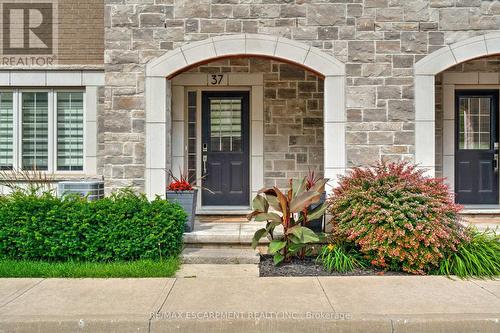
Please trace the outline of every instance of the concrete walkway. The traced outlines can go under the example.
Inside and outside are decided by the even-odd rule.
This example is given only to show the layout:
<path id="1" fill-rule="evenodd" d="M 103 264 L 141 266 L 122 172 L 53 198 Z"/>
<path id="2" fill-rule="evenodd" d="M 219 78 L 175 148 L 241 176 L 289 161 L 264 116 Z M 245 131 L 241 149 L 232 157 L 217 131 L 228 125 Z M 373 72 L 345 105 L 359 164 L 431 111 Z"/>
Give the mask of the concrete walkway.
<path id="1" fill-rule="evenodd" d="M 0 279 L 0 332 L 240 332 L 376 332 L 500 332 L 500 280 L 453 281 L 444 277 L 400 277 L 378 276 L 371 277 L 273 278 L 205 278 L 148 279 Z"/>

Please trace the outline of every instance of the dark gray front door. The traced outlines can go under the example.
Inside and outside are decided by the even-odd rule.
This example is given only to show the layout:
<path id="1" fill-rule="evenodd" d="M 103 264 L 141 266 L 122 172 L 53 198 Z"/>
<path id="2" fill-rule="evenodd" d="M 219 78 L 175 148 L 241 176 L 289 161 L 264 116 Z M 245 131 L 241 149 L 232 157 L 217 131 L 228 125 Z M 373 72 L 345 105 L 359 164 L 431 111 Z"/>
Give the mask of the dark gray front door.
<path id="1" fill-rule="evenodd" d="M 463 204 L 499 204 L 498 151 L 498 90 L 457 90 L 455 98 L 456 117 L 455 160 L 455 182 L 456 202 Z"/>
<path id="2" fill-rule="evenodd" d="M 248 206 L 249 200 L 249 92 L 203 92 L 202 97 L 202 187 L 202 205 L 209 206 Z"/>

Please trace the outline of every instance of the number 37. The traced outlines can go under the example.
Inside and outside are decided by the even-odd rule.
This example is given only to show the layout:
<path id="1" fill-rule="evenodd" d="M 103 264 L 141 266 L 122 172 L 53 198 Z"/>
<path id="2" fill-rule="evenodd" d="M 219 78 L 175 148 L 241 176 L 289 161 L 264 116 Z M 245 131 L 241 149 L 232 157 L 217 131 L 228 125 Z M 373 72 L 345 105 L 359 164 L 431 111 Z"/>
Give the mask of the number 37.
<path id="1" fill-rule="evenodd" d="M 210 76 L 210 84 L 213 85 L 219 85 L 221 84 L 224 77 L 224 75 L 220 74 L 213 74 L 211 75 Z"/>

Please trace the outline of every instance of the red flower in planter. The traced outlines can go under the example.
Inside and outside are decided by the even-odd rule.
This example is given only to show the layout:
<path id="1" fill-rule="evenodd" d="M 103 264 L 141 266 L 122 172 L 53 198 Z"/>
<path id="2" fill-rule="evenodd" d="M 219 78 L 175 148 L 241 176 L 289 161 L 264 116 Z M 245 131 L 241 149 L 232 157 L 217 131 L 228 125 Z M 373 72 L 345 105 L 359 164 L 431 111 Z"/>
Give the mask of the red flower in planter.
<path id="1" fill-rule="evenodd" d="M 171 191 L 189 191 L 193 190 L 193 187 L 186 181 L 173 181 L 168 185 L 167 189 Z"/>
<path id="2" fill-rule="evenodd" d="M 174 176 L 171 170 L 169 170 L 169 176 L 172 180 L 168 186 L 167 185 L 167 190 L 172 191 L 192 191 L 193 189 L 193 184 L 187 179 L 189 178 L 186 172 L 180 172 L 180 176 L 178 177 Z"/>

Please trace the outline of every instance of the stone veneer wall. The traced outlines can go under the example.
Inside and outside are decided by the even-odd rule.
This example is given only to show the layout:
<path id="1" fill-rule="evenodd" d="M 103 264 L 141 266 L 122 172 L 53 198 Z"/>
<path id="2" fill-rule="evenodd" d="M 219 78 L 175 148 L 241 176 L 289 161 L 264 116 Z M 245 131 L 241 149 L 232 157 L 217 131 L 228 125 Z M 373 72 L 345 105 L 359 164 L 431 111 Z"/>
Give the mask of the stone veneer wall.
<path id="1" fill-rule="evenodd" d="M 273 186 L 286 187 L 289 178 L 303 177 L 309 169 L 314 170 L 322 174 L 323 166 L 323 80 L 298 66 L 270 60 L 257 58 L 233 58 L 214 62 L 194 68 L 190 72 L 217 73 L 225 72 L 252 73 L 263 73 L 264 85 L 264 178 L 265 186 Z"/>
<path id="2" fill-rule="evenodd" d="M 443 98 L 442 83 L 442 79 L 443 73 L 450 72 L 469 72 L 500 73 L 500 56 L 491 56 L 473 60 L 456 65 L 437 75 L 436 74 L 435 83 L 436 90 L 435 94 L 436 124 L 436 169 L 436 177 L 442 177 L 443 152 L 443 109 L 442 102 Z"/>
<path id="3" fill-rule="evenodd" d="M 268 0 L 262 1 L 234 0 L 105 0 L 105 37 L 106 107 L 104 125 L 105 147 L 103 161 L 108 186 L 115 187 L 131 184 L 139 189 L 143 189 L 144 153 L 144 65 L 169 50 L 191 42 L 223 34 L 256 33 L 287 37 L 319 48 L 346 63 L 347 149 L 347 166 L 368 164 L 380 159 L 412 159 L 414 151 L 414 115 L 413 64 L 424 56 L 448 44 L 500 29 L 500 1 L 473 0 L 347 0 Z"/>

